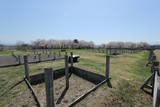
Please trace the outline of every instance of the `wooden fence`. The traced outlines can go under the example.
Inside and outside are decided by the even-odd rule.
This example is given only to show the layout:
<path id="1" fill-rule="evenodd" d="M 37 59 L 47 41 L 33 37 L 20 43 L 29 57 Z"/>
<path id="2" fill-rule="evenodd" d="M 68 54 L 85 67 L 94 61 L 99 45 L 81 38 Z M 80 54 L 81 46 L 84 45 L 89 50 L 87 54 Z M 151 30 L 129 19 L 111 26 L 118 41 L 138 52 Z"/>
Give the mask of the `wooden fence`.
<path id="1" fill-rule="evenodd" d="M 160 107 L 160 78 L 159 65 L 159 61 L 157 61 L 157 58 L 153 50 L 151 50 L 148 58 L 149 62 L 148 62 L 147 66 L 149 65 L 151 66 L 151 70 L 152 74 L 142 86 L 141 88 L 144 89 L 142 88 L 147 88 L 152 90 L 151 93 L 151 94 L 153 97 L 153 106 L 156 107 Z"/>
<path id="2" fill-rule="evenodd" d="M 4 67 L 13 66 L 20 65 L 24 64 L 24 55 L 13 55 L 9 56 L 0 56 L 0 67 Z M 27 55 L 28 59 L 28 63 L 35 63 L 54 60 L 60 59 L 64 59 L 64 56 L 60 56 L 55 54 L 29 54 Z"/>
<path id="3" fill-rule="evenodd" d="M 116 55 L 126 53 L 134 53 L 139 52 L 144 50 L 148 50 L 150 49 L 146 49 L 134 48 L 136 49 L 128 48 L 103 48 L 101 49 L 94 49 L 95 52 L 101 53 L 105 53 L 109 55 Z"/>
<path id="4" fill-rule="evenodd" d="M 46 101 L 47 107 L 54 107 L 56 106 L 54 102 L 54 87 L 53 82 L 54 80 L 63 76 L 65 76 L 65 79 L 66 85 L 64 88 L 64 90 L 59 97 L 56 104 L 58 104 L 60 103 L 62 98 L 63 98 L 65 94 L 63 93 L 66 92 L 68 90 L 69 86 L 69 76 L 70 78 L 71 74 L 74 74 L 96 85 L 96 86 L 87 91 L 87 92 L 78 98 L 73 101 L 73 102 L 68 105 L 70 107 L 72 107 L 82 100 L 92 92 L 94 91 L 103 84 L 107 82 L 107 84 L 111 89 L 112 87 L 112 86 L 110 82 L 109 71 L 111 70 L 109 69 L 110 63 L 110 57 L 108 56 L 106 56 L 106 71 L 105 76 L 95 73 L 78 68 L 73 66 L 74 60 L 73 61 L 74 56 L 72 52 L 71 51 L 70 59 L 71 57 L 71 62 L 68 61 L 69 57 L 66 52 L 66 54 L 64 59 L 65 63 L 65 68 L 57 70 L 53 70 L 52 68 L 45 68 L 43 73 L 32 75 L 30 77 L 29 73 L 29 69 L 28 60 L 27 56 L 24 56 L 24 68 L 25 74 L 24 79 L 26 82 L 33 95 L 38 107 L 41 107 L 41 104 L 38 97 L 37 96 L 33 88 L 32 89 L 32 85 L 35 85 L 42 82 L 45 82 L 46 94 Z"/>

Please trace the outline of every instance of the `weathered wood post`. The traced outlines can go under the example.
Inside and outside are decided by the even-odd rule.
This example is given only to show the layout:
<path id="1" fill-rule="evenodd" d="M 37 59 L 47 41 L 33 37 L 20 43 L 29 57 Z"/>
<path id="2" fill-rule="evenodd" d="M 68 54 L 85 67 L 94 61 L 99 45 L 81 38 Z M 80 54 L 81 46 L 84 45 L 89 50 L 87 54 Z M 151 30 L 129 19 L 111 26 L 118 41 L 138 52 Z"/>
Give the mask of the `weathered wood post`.
<path id="1" fill-rule="evenodd" d="M 70 58 L 71 57 L 70 61 L 71 59 L 71 69 L 73 66 L 73 52 L 69 53 L 71 54 Z"/>
<path id="2" fill-rule="evenodd" d="M 156 98 L 155 107 L 159 107 L 160 105 L 160 84 L 157 89 L 157 94 Z"/>
<path id="3" fill-rule="evenodd" d="M 152 70 L 154 74 L 154 75 L 151 85 L 152 83 L 153 88 L 152 91 L 152 95 L 154 95 L 154 93 L 155 83 L 157 85 L 158 82 L 157 82 L 156 78 L 158 77 L 159 69 L 159 62 L 158 61 L 154 61 L 152 64 L 153 69 L 152 67 L 153 70 Z M 156 85 L 156 87 L 157 87 L 157 86 Z"/>
<path id="4" fill-rule="evenodd" d="M 38 54 L 38 57 L 40 63 L 41 61 L 41 54 Z"/>
<path id="5" fill-rule="evenodd" d="M 151 68 L 151 72 L 154 72 L 154 67 L 155 67 L 154 63 L 156 62 L 156 56 L 154 55 L 152 55 L 151 61 L 152 65 Z"/>
<path id="6" fill-rule="evenodd" d="M 70 58 L 71 68 L 70 69 L 72 73 L 73 70 L 73 52 L 70 53 Z"/>
<path id="7" fill-rule="evenodd" d="M 25 73 L 25 77 L 29 82 L 30 80 L 29 71 L 28 60 L 28 56 L 26 55 L 24 55 L 24 65 Z"/>
<path id="8" fill-rule="evenodd" d="M 54 60 L 56 60 L 56 53 L 54 51 Z"/>
<path id="9" fill-rule="evenodd" d="M 152 57 L 152 61 L 156 61 L 156 56 L 154 54 Z"/>
<path id="10" fill-rule="evenodd" d="M 21 62 L 21 57 L 22 56 L 18 55 L 18 60 L 20 62 L 18 62 L 20 66 Z"/>
<path id="11" fill-rule="evenodd" d="M 68 56 L 66 51 L 65 53 L 65 73 L 66 85 L 66 89 L 70 88 L 69 87 L 69 74 L 68 61 Z"/>
<path id="12" fill-rule="evenodd" d="M 54 92 L 53 87 L 53 73 L 52 68 L 44 68 L 45 76 L 45 80 L 46 94 L 46 99 L 47 107 L 54 107 L 54 96 L 53 93 L 54 95 L 53 90 Z"/>
<path id="13" fill-rule="evenodd" d="M 159 76 L 158 78 L 159 70 L 159 62 L 158 61 L 153 63 L 155 65 L 154 74 L 155 72 L 154 76 L 154 80 L 152 81 L 154 81 L 154 85 L 152 90 L 153 94 L 153 107 L 160 107 L 160 85 L 158 80 Z M 154 90 L 154 91 L 153 92 L 153 90 Z"/>
<path id="14" fill-rule="evenodd" d="M 109 77 L 110 65 L 110 56 L 106 56 L 106 73 L 105 73 L 107 80 Z"/>
<path id="15" fill-rule="evenodd" d="M 107 81 L 107 84 L 111 89 L 112 87 L 110 80 L 112 78 L 109 77 L 110 67 L 110 56 L 106 56 L 106 73 L 105 73 Z"/>

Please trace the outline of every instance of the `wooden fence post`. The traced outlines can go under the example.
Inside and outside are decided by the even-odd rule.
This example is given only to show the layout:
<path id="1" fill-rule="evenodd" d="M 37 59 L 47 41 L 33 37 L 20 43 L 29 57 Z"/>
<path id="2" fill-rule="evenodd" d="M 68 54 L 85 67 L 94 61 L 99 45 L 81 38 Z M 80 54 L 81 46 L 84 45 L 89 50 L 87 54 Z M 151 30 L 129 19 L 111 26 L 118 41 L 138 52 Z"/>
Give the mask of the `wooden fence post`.
<path id="1" fill-rule="evenodd" d="M 157 89 L 157 95 L 155 105 L 155 107 L 159 107 L 160 105 L 160 84 Z"/>
<path id="2" fill-rule="evenodd" d="M 56 53 L 54 51 L 54 60 L 56 60 Z"/>
<path id="3" fill-rule="evenodd" d="M 66 89 L 70 88 L 69 87 L 69 75 L 68 62 L 68 56 L 66 51 L 65 56 L 65 73 L 66 85 Z"/>
<path id="4" fill-rule="evenodd" d="M 21 63 L 21 57 L 22 56 L 18 55 L 19 66 Z"/>
<path id="5" fill-rule="evenodd" d="M 107 80 L 109 77 L 110 65 L 110 56 L 106 56 L 106 73 L 105 73 Z"/>
<path id="6" fill-rule="evenodd" d="M 106 74 L 105 72 L 106 77 L 107 81 L 108 79 L 107 84 L 110 88 L 112 88 L 112 85 L 110 81 L 111 78 L 109 77 L 110 67 L 110 56 L 106 56 Z"/>
<path id="7" fill-rule="evenodd" d="M 39 62 L 41 62 L 41 54 L 38 54 Z"/>
<path id="8" fill-rule="evenodd" d="M 44 68 L 45 76 L 45 80 L 46 94 L 46 99 L 47 107 L 54 107 L 54 96 L 53 93 L 54 95 L 53 90 L 54 92 L 53 87 L 53 73 L 52 68 Z"/>
<path id="9" fill-rule="evenodd" d="M 25 75 L 25 79 L 26 77 L 29 82 L 30 82 L 29 70 L 28 61 L 28 56 L 26 55 L 24 55 L 24 63 Z"/>
<path id="10" fill-rule="evenodd" d="M 73 66 L 73 52 L 69 53 L 71 54 L 70 59 L 71 57 L 70 61 L 71 59 L 71 69 Z"/>

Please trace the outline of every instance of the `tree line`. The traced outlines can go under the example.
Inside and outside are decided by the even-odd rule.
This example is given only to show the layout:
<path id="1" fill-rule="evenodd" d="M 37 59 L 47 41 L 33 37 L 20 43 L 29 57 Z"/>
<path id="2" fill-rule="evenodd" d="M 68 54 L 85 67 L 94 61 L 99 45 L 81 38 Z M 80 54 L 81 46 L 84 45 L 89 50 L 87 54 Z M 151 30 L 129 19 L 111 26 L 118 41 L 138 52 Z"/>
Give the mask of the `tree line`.
<path id="1" fill-rule="evenodd" d="M 148 48 L 151 46 L 148 43 L 144 42 L 136 42 L 138 43 L 130 42 L 110 42 L 105 44 L 97 45 L 92 41 L 87 41 L 75 39 L 73 40 L 59 40 L 49 39 L 51 40 L 38 39 L 33 41 L 29 44 L 27 44 L 21 41 L 17 42 L 16 46 L 18 50 L 19 49 L 24 49 L 22 50 L 27 49 L 86 49 L 103 48 L 129 48 L 133 49 L 138 48 Z"/>
<path id="2" fill-rule="evenodd" d="M 108 42 L 110 43 L 100 45 L 100 48 L 129 48 L 133 49 L 142 48 L 149 48 L 150 46 L 148 43 L 144 42 L 136 42 L 138 43 L 132 42 Z"/>
<path id="3" fill-rule="evenodd" d="M 94 48 L 95 44 L 91 41 L 87 42 L 89 41 L 80 40 L 74 39 L 76 40 L 56 40 L 50 39 L 52 40 L 40 40 L 32 41 L 31 46 L 36 49 L 48 49 L 57 48 L 64 49 L 69 48 L 74 49 L 78 48 L 76 49 L 89 48 Z"/>

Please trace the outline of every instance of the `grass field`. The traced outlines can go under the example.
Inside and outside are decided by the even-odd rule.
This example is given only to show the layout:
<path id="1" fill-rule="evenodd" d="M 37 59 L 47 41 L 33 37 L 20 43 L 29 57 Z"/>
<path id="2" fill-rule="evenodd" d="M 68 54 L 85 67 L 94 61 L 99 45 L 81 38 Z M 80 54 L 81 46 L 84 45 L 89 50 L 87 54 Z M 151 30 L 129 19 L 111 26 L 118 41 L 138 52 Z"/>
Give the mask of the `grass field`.
<path id="1" fill-rule="evenodd" d="M 156 50 L 155 53 L 157 57 L 157 60 L 160 61 L 160 50 Z"/>
<path id="2" fill-rule="evenodd" d="M 99 88 L 99 89 L 92 93 L 90 95 L 77 105 L 78 106 L 86 106 L 91 107 L 89 106 L 102 107 L 111 107 L 109 106 L 116 107 L 151 107 L 152 105 L 152 97 L 148 95 L 141 90 L 140 91 L 140 87 L 148 76 L 150 75 L 150 71 L 149 67 L 144 66 L 147 62 L 148 54 L 150 54 L 146 51 L 145 51 L 137 53 L 120 55 L 116 56 L 111 56 L 111 69 L 110 73 L 111 81 L 113 87 L 112 89 L 108 88 L 106 84 L 105 84 Z M 15 107 L 20 106 L 25 106 L 23 107 L 30 106 L 35 106 L 35 102 L 34 102 L 33 98 L 24 82 L 18 85 L 11 89 L 10 88 L 23 79 L 24 74 L 24 70 L 23 65 L 20 66 L 4 68 L 0 68 L 0 107 L 9 106 Z M 80 58 L 79 62 L 74 64 L 74 66 L 93 72 L 95 72 L 104 75 L 105 71 L 105 54 L 101 53 L 96 53 L 92 51 L 94 50 L 69 50 L 76 54 L 79 54 L 81 58 Z M 64 67 L 64 63 L 63 59 L 58 61 L 51 61 L 34 64 L 30 64 L 30 74 L 33 74 L 43 72 L 43 68 L 46 67 L 53 67 L 53 69 L 57 69 L 62 68 Z M 0 55 L 8 55 L 11 53 L 7 51 L 5 52 L 1 52 Z M 16 54 L 26 54 L 26 52 L 20 51 L 15 51 Z M 36 87 L 37 89 L 35 90 L 40 90 L 41 87 Z M 27 52 L 30 53 L 32 52 Z"/>

